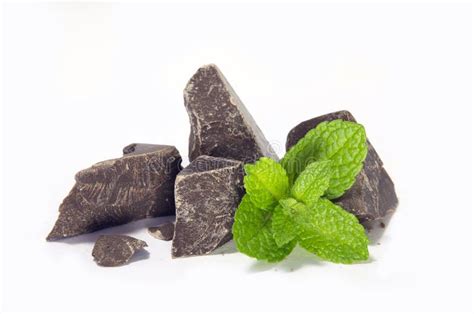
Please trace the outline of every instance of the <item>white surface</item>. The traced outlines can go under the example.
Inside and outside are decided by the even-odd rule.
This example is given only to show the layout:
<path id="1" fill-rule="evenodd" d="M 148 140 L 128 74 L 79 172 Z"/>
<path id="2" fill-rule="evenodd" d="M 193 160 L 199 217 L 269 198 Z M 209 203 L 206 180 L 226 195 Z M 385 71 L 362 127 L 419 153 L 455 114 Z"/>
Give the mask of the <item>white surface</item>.
<path id="1" fill-rule="evenodd" d="M 55 5 L 9 5 L 4 8 L 4 169 L 3 240 L 2 309 L 6 311 L 175 310 L 223 311 L 227 310 L 400 311 L 456 311 L 472 309 L 472 13 L 469 5 L 230 5 L 155 5 L 151 4 Z M 98 161 L 120 156 L 122 147 L 132 142 L 175 144 L 186 157 L 189 126 L 181 91 L 198 66 L 213 62 L 220 67 L 281 157 L 288 130 L 300 121 L 336 110 L 349 109 L 365 127 L 395 183 L 401 204 L 380 244 L 370 247 L 371 263 L 347 266 L 318 262 L 300 250 L 278 265 L 263 265 L 239 253 L 170 260 L 170 243 L 152 239 L 142 226 L 154 224 L 150 220 L 106 231 L 127 233 L 148 241 L 150 256 L 124 267 L 108 269 L 96 266 L 91 257 L 92 241 L 97 235 L 81 237 L 66 243 L 47 243 L 44 239 L 56 219 L 58 206 L 72 186 L 75 172 Z"/>

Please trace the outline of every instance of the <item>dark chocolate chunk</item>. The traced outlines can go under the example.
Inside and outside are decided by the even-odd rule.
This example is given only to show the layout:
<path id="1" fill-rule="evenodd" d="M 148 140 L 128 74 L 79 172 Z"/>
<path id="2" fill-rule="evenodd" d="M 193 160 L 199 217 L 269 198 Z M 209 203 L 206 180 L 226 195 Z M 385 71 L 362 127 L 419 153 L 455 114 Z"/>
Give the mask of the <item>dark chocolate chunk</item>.
<path id="1" fill-rule="evenodd" d="M 393 183 L 383 166 L 383 163 L 371 143 L 367 139 L 368 147 L 368 153 L 362 170 L 357 177 L 353 186 L 340 198 L 336 201 L 341 206 L 358 217 L 359 221 L 363 224 L 368 231 L 372 231 L 380 237 L 381 231 L 388 223 L 398 204 L 398 200 Z M 347 111 L 338 111 L 302 122 L 291 130 L 288 135 L 286 145 L 287 152 L 294 145 L 310 130 L 314 128 L 321 122 L 339 119 L 356 122 L 351 113 Z"/>
<path id="2" fill-rule="evenodd" d="M 120 266 L 126 264 L 135 253 L 137 251 L 147 247 L 147 243 L 132 237 L 124 235 L 102 235 L 97 240 L 92 251 L 92 255 L 97 264 L 101 266 L 113 267 L 114 266 Z"/>
<path id="3" fill-rule="evenodd" d="M 244 192 L 243 185 L 243 163 L 239 161 L 207 156 L 200 156 L 177 175 L 175 186 L 176 220 L 172 248 L 172 256 L 177 257 L 208 254 L 232 238 L 231 230 L 235 211 L 239 204 Z"/>
<path id="4" fill-rule="evenodd" d="M 181 157 L 174 146 L 156 145 L 145 145 L 148 147 L 142 149 L 142 144 L 136 144 L 135 151 L 127 154 L 120 158 L 100 162 L 87 169 L 78 172 L 75 177 L 76 183 L 59 208 L 59 216 L 52 231 L 46 239 L 50 241 L 78 235 L 145 218 L 170 215 L 174 214 L 174 182 L 177 174 L 180 170 Z"/>
<path id="5" fill-rule="evenodd" d="M 253 162 L 263 156 L 270 157 L 277 160 L 277 156 L 250 114 L 218 68 L 212 64 L 201 67 L 190 80 L 184 90 L 184 101 L 189 116 L 191 127 L 189 142 L 189 158 L 191 162 L 199 156 L 204 155 L 227 158 L 248 162 Z"/>
<path id="6" fill-rule="evenodd" d="M 154 237 L 161 240 L 168 241 L 172 240 L 173 238 L 175 226 L 174 222 L 166 222 L 156 226 L 148 228 L 148 232 Z"/>

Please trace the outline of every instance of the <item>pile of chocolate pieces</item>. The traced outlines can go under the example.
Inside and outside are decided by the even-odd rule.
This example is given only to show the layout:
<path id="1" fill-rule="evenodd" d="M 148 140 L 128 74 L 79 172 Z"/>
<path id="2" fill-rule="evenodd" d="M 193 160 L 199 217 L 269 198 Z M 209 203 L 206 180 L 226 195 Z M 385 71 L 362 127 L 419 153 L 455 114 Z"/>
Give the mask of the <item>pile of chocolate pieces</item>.
<path id="1" fill-rule="evenodd" d="M 149 233 L 156 238 L 172 242 L 172 258 L 208 254 L 232 239 L 231 231 L 234 213 L 244 193 L 243 180 L 243 166 L 264 156 L 279 159 L 250 114 L 216 65 L 207 65 L 200 68 L 189 81 L 184 90 L 184 101 L 191 124 L 189 143 L 189 165 L 182 170 L 180 154 L 174 145 L 132 144 L 124 148 L 122 157 L 97 163 L 90 167 L 77 173 L 75 177 L 76 183 L 59 208 L 59 217 L 46 240 L 55 241 L 142 219 L 163 216 L 175 216 L 173 220 L 149 229 Z M 357 216 L 372 238 L 378 237 L 387 224 L 398 204 L 393 184 L 373 146 L 368 142 L 369 151 L 364 166 L 353 186 L 338 202 L 343 208 Z M 125 235 L 101 235 L 93 248 L 93 255 L 97 263 L 104 266 L 116 266 L 126 264 L 136 251 L 148 246 L 145 242 Z M 287 150 L 297 143 L 308 131 L 324 121 L 339 119 L 356 121 L 349 111 L 339 111 L 305 121 L 294 127 L 288 134 L 286 145 Z"/>

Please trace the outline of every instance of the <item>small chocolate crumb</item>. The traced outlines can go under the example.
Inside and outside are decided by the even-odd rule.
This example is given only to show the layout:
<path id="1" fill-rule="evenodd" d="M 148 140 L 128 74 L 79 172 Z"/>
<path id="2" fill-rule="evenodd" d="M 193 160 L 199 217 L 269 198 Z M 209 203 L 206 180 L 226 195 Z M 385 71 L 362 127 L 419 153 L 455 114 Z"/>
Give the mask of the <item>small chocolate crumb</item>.
<path id="1" fill-rule="evenodd" d="M 137 251 L 147 247 L 147 243 L 141 240 L 125 235 L 102 235 L 97 240 L 92 251 L 92 255 L 97 264 L 101 266 L 112 267 L 126 264 L 135 253 Z"/>
<path id="2" fill-rule="evenodd" d="M 174 220 L 173 222 L 169 222 L 163 223 L 154 227 L 152 227 L 148 228 L 148 232 L 154 237 L 161 240 L 168 241 L 172 240 L 173 239 L 174 229 Z"/>

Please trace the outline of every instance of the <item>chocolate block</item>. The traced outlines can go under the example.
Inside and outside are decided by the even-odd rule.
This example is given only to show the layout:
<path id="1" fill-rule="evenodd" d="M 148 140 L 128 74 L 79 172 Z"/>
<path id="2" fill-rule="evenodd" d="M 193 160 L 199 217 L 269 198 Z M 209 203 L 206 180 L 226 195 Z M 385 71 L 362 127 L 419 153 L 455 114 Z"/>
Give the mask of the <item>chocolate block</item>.
<path id="1" fill-rule="evenodd" d="M 148 228 L 148 232 L 154 237 L 161 240 L 168 241 L 172 240 L 174 235 L 175 223 L 173 222 L 167 222 L 161 224 L 157 226 Z"/>
<path id="2" fill-rule="evenodd" d="M 367 139 L 368 147 L 368 153 L 362 170 L 357 177 L 353 186 L 340 198 L 335 201 L 348 211 L 357 216 L 359 220 L 369 232 L 373 233 L 371 238 L 374 239 L 382 234 L 383 230 L 388 223 L 398 204 L 398 200 L 393 183 L 383 166 L 383 163 L 371 143 Z M 286 145 L 287 152 L 294 145 L 310 130 L 314 128 L 321 122 L 339 119 L 356 122 L 351 113 L 347 111 L 338 111 L 302 122 L 291 130 L 288 135 Z"/>
<path id="3" fill-rule="evenodd" d="M 147 243 L 132 237 L 124 235 L 102 235 L 97 239 L 92 252 L 94 259 L 98 265 L 109 267 L 120 266 L 126 264 L 135 253 L 137 251 L 147 247 Z"/>
<path id="4" fill-rule="evenodd" d="M 263 156 L 270 157 L 277 160 L 277 156 L 250 114 L 218 68 L 212 64 L 201 67 L 190 80 L 184 90 L 184 101 L 190 119 L 191 129 L 189 140 L 189 160 L 192 161 L 199 156 L 204 155 L 233 159 L 243 161 L 247 163 L 253 162 Z"/>
<path id="5" fill-rule="evenodd" d="M 231 230 L 235 211 L 239 204 L 244 192 L 243 183 L 243 163 L 239 161 L 207 156 L 199 156 L 191 164 L 177 175 L 175 186 L 176 220 L 172 248 L 172 257 L 178 257 L 208 254 L 232 238 Z"/>
<path id="6" fill-rule="evenodd" d="M 51 241 L 86 233 L 121 224 L 145 218 L 170 215 L 174 214 L 174 184 L 175 178 L 180 169 L 181 157 L 174 146 L 156 145 L 147 145 L 146 149 L 140 144 L 135 144 L 136 149 L 120 158 L 100 162 L 87 169 L 78 172 L 75 177 L 76 183 L 59 208 L 59 216 L 52 231 L 46 239 Z"/>

